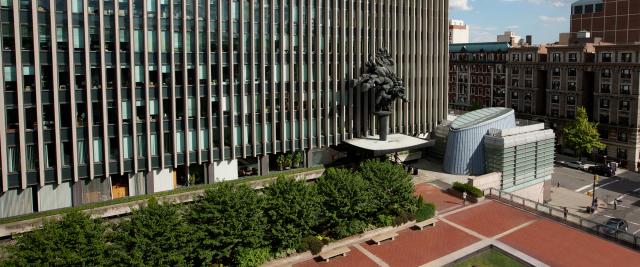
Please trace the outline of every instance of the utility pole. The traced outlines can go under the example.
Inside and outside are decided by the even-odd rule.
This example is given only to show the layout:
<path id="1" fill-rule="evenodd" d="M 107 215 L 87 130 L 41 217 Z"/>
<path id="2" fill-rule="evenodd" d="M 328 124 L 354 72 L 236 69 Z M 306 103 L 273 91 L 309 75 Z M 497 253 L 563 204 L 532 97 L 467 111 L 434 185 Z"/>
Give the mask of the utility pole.
<path id="1" fill-rule="evenodd" d="M 595 202 L 596 186 L 596 182 L 597 182 L 599 177 L 597 176 L 599 175 L 594 175 L 593 180 L 592 198 L 592 207 Z M 597 204 L 596 202 L 596 206 L 597 208 Z"/>

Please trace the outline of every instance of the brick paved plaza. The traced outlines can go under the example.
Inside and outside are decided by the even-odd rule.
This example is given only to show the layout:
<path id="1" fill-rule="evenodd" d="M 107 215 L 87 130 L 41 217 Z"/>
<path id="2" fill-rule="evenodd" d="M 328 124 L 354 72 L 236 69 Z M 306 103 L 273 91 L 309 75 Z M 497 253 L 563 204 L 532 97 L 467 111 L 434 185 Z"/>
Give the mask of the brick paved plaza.
<path id="1" fill-rule="evenodd" d="M 461 200 L 442 192 L 439 188 L 429 184 L 418 184 L 415 193 L 422 195 L 426 201 L 435 203 L 439 214 L 439 221 L 435 227 L 428 227 L 421 231 L 405 229 L 398 232 L 399 236 L 394 241 L 386 241 L 379 245 L 364 243 L 356 244 L 349 247 L 351 251 L 346 257 L 336 257 L 327 262 L 320 262 L 314 259 L 294 264 L 295 266 L 440 266 L 449 263 L 487 246 L 493 245 L 537 266 L 640 266 L 640 253 L 601 238 L 541 217 L 492 200 L 486 200 L 478 204 L 463 206 Z"/>

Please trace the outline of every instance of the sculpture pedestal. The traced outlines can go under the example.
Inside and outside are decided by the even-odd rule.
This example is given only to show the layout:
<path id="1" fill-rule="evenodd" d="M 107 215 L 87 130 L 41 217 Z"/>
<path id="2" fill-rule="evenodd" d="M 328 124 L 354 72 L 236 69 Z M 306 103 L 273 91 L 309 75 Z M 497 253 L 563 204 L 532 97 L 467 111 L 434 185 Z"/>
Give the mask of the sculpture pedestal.
<path id="1" fill-rule="evenodd" d="M 389 117 L 392 112 L 388 111 L 379 111 L 374 113 L 377 116 L 378 120 L 378 133 L 381 141 L 387 141 L 387 139 L 389 128 Z"/>

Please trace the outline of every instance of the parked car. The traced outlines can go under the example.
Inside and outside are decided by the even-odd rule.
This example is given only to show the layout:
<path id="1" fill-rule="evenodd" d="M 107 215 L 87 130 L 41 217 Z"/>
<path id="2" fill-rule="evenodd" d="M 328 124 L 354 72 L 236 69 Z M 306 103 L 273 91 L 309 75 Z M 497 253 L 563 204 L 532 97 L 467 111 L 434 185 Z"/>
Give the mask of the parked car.
<path id="1" fill-rule="evenodd" d="M 613 176 L 615 175 L 615 171 L 611 167 L 604 165 L 595 165 L 597 166 L 592 166 L 588 167 L 588 172 L 602 176 L 609 177 Z"/>
<path id="2" fill-rule="evenodd" d="M 583 162 L 579 161 L 570 161 L 572 162 L 567 162 L 565 163 L 567 167 L 582 170 L 584 170 L 585 166 Z"/>
<path id="3" fill-rule="evenodd" d="M 600 226 L 600 232 L 606 234 L 611 235 L 615 235 L 620 232 L 627 232 L 628 228 L 628 224 L 624 219 L 616 218 L 610 218 L 605 224 Z"/>

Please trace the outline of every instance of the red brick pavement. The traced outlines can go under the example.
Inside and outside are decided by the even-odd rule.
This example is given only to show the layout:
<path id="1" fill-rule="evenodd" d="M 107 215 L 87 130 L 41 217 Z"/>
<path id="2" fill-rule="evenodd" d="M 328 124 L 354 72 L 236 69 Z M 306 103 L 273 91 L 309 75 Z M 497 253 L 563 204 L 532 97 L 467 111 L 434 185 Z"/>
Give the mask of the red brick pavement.
<path id="1" fill-rule="evenodd" d="M 490 203 L 484 203 L 464 211 L 456 213 L 446 217 L 445 218 L 457 224 L 472 230 L 487 237 L 492 237 L 527 222 L 534 220 L 538 218 L 534 215 L 519 210 L 493 201 L 488 202 Z"/>
<path id="2" fill-rule="evenodd" d="M 340 256 L 333 258 L 328 262 L 321 261 L 317 261 L 314 259 L 310 260 L 300 263 L 293 265 L 296 267 L 328 266 L 344 266 L 363 267 L 378 266 L 375 262 L 371 260 L 365 255 L 354 247 L 350 247 L 350 252 L 344 257 Z"/>
<path id="3" fill-rule="evenodd" d="M 446 193 L 445 193 L 440 189 L 432 185 L 428 184 L 419 184 L 415 186 L 415 194 L 423 197 L 426 202 L 434 203 L 438 211 L 442 211 L 458 205 L 462 205 L 462 200 Z"/>
<path id="4" fill-rule="evenodd" d="M 410 229 L 404 230 L 399 232 L 399 236 L 393 241 L 386 241 L 378 245 L 360 244 L 366 249 L 371 252 L 391 266 L 400 266 L 404 267 L 413 266 L 419 266 L 449 254 L 476 242 L 478 239 L 447 224 L 440 222 L 434 227 L 428 227 L 421 231 L 417 231 Z"/>
<path id="5" fill-rule="evenodd" d="M 499 240 L 551 266 L 578 266 L 582 267 L 591 266 L 613 266 L 617 267 L 630 266 L 640 266 L 640 253 L 636 252 L 614 243 L 595 236 L 558 223 L 546 220 L 541 220 L 506 236 Z"/>

